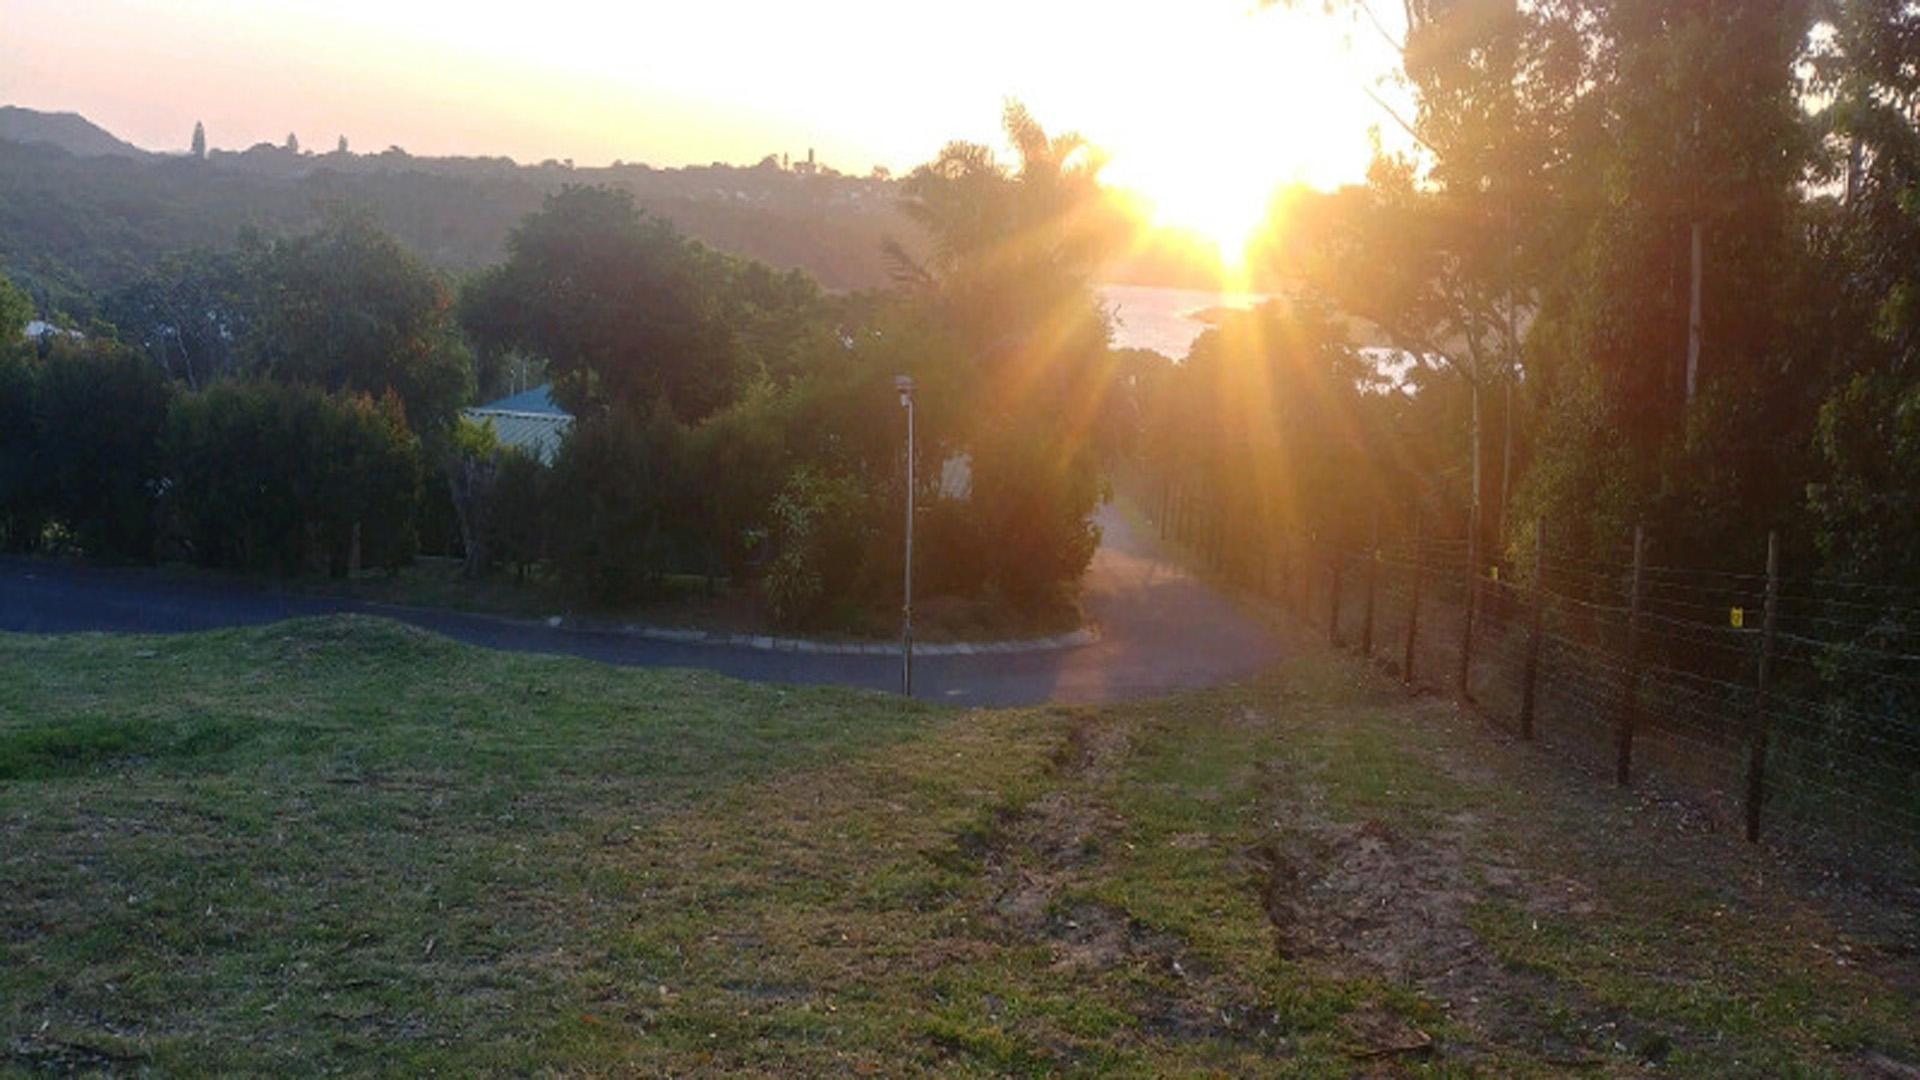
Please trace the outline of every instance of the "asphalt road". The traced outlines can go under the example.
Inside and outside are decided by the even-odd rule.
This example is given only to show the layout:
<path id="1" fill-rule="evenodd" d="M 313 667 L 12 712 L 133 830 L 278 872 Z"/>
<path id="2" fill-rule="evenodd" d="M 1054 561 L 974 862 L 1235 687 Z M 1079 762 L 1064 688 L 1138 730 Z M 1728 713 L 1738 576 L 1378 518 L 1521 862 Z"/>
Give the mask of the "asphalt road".
<path id="1" fill-rule="evenodd" d="M 223 584 L 168 581 L 150 572 L 73 566 L 28 560 L 0 560 L 0 631 L 36 633 L 114 632 L 171 633 L 264 623 L 305 616 L 352 611 L 398 619 L 471 644 L 504 650 L 572 655 L 622 665 L 701 668 L 749 680 L 896 689 L 899 683 L 899 657 L 792 653 L 650 640 L 614 632 L 567 628 L 449 611 L 396 607 Z M 1099 517 L 1105 536 L 1084 583 L 1084 605 L 1102 635 L 1090 645 L 1038 653 L 916 657 L 915 696 L 952 703 L 1006 705 L 1052 702 L 1087 703 L 1135 698 L 1249 677 L 1273 661 L 1278 645 L 1262 626 L 1162 555 L 1151 538 L 1138 534 L 1120 514 L 1106 507 Z"/>

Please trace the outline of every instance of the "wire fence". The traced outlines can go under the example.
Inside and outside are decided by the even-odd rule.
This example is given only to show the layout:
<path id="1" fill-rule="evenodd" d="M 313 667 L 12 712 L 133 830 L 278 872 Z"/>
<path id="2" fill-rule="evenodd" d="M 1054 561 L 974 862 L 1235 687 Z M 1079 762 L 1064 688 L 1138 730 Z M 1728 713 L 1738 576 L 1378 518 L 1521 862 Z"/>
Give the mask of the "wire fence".
<path id="1" fill-rule="evenodd" d="M 1236 524 L 1171 497 L 1153 514 L 1164 537 L 1185 545 L 1216 571 L 1325 628 L 1331 642 L 1366 654 L 1412 686 L 1452 692 L 1522 739 L 1539 739 L 1621 785 L 1645 785 L 1687 801 L 1717 827 L 1805 846 L 1835 862 L 1869 863 L 1895 877 L 1920 879 L 1920 590 L 1784 574 L 1775 548 L 1765 565 L 1744 573 L 1652 564 L 1641 541 L 1608 560 L 1556 550 L 1543 523 L 1530 566 L 1479 553 L 1464 535 L 1428 535 L 1415 528 L 1359 548 L 1295 534 L 1265 534 L 1260 544 L 1228 543 Z"/>

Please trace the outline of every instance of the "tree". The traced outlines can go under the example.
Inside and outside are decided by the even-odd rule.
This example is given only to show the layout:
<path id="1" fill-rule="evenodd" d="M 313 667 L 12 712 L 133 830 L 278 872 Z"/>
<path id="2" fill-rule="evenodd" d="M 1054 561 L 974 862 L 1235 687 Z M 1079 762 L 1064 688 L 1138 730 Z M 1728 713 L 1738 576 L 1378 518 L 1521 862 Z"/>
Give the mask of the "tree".
<path id="1" fill-rule="evenodd" d="M 18 348 L 28 325 L 34 317 L 34 307 L 29 297 L 0 272 L 0 356 Z"/>
<path id="2" fill-rule="evenodd" d="M 1042 602 L 1053 587 L 1077 579 L 1090 558 L 1099 533 L 1089 518 L 1101 492 L 1095 438 L 1110 390 L 1109 321 L 1090 289 L 1090 275 L 1124 234 L 1124 224 L 1098 183 L 1104 158 L 1077 134 L 1050 136 L 1021 104 L 1007 104 L 1002 123 L 1018 158 L 1013 168 L 1000 165 L 990 147 L 955 142 L 903 180 L 903 211 L 927 233 L 932 253 L 923 263 L 894 248 L 898 276 L 923 299 L 954 343 L 965 369 L 956 441 L 973 456 L 975 518 L 994 540 L 988 576 L 1021 602 Z"/>
<path id="3" fill-rule="evenodd" d="M 45 491 L 36 461 L 38 450 L 36 386 L 40 364 L 30 361 L 26 348 L 0 343 L 0 550 L 25 553 L 37 545 L 42 538 Z M 0 301 L 9 295 L 4 279 L 0 279 Z M 5 322 L 4 310 L 0 308 L 0 323 Z"/>
<path id="4" fill-rule="evenodd" d="M 685 520 L 673 512 L 680 499 L 678 466 L 685 433 L 663 402 L 642 416 L 621 408 L 576 422 L 562 446 L 551 475 L 551 552 L 559 578 L 591 603 L 616 604 L 659 593 L 664 575 L 672 569 Z"/>
<path id="5" fill-rule="evenodd" d="M 330 396 L 315 389 L 254 380 L 229 380 L 200 393 L 179 395 L 168 412 L 163 443 L 166 481 L 164 502 L 185 552 L 202 565 L 243 567 L 295 574 L 315 567 L 343 575 L 357 560 L 371 566 L 398 567 L 414 552 L 414 519 L 422 485 L 419 441 L 407 428 L 396 398 L 379 403 L 364 395 Z"/>
<path id="6" fill-rule="evenodd" d="M 207 141 L 204 125 L 200 122 L 196 121 L 190 144 L 190 153 L 193 158 L 200 160 L 205 160 L 208 152 Z"/>
<path id="7" fill-rule="evenodd" d="M 390 391 L 400 396 L 409 425 L 422 433 L 442 430 L 471 392 L 471 363 L 455 331 L 451 296 L 439 277 L 364 216 L 337 211 L 318 232 L 273 242 L 255 255 L 258 292 L 246 338 L 246 350 L 254 368 L 277 380 L 382 397 Z"/>
<path id="8" fill-rule="evenodd" d="M 152 558 L 156 531 L 155 495 L 164 471 L 159 445 L 172 389 L 159 369 L 133 351 L 112 343 L 95 340 L 80 342 L 62 338 L 53 342 L 34 383 L 35 447 L 32 461 L 47 517 L 60 524 L 82 552 L 95 559 L 143 561 Z"/>
<path id="9" fill-rule="evenodd" d="M 520 350 L 544 359 L 555 381 L 556 396 L 577 414 L 599 411 L 611 403 L 642 410 L 661 400 L 683 421 L 704 417 L 731 399 L 741 363 L 740 346 L 726 317 L 723 277 L 727 261 L 684 239 L 668 222 L 642 215 L 627 192 L 604 188 L 571 186 L 548 198 L 542 210 L 526 218 L 509 236 L 507 262 L 477 277 L 462 294 L 461 318 L 470 338 L 484 350 Z"/>
<path id="10" fill-rule="evenodd" d="M 257 247 L 234 252 L 191 251 L 163 257 L 135 282 L 104 297 L 100 313 L 115 327 L 122 340 L 138 346 L 173 377 L 197 389 L 208 381 L 240 373 L 258 301 Z"/>
<path id="11" fill-rule="evenodd" d="M 1920 488 L 1913 480 L 1920 465 L 1920 203 L 1912 194 L 1920 188 L 1920 70 L 1912 63 L 1913 43 L 1920 40 L 1920 8 L 1893 0 L 1845 0 L 1833 7 L 1832 34 L 1814 56 L 1815 84 L 1832 101 L 1820 119 L 1828 136 L 1821 177 L 1839 188 L 1827 229 L 1837 240 L 1831 257 L 1845 272 L 1827 275 L 1844 287 L 1833 307 L 1852 331 L 1836 341 L 1832 390 L 1820 407 L 1816 439 L 1817 471 L 1808 493 L 1816 540 L 1831 572 L 1849 579 L 1920 585 Z"/>
<path id="12" fill-rule="evenodd" d="M 1576 134 L 1563 142 L 1567 243 L 1543 297 L 1529 352 L 1533 409 L 1545 418 L 1528 492 L 1529 516 L 1544 514 L 1564 523 L 1563 534 L 1603 548 L 1622 541 L 1637 519 L 1655 526 L 1672 560 L 1759 559 L 1766 530 L 1755 521 L 1782 522 L 1802 497 L 1813 427 L 1804 365 L 1818 305 L 1805 290 L 1811 258 L 1801 192 L 1811 148 L 1798 75 L 1810 25 L 1808 4 L 1786 0 L 1731 5 L 1640 0 L 1591 6 L 1584 34 L 1588 90 Z M 1599 514 L 1580 477 L 1603 477 L 1616 492 L 1612 504 Z"/>
<path id="13" fill-rule="evenodd" d="M 1524 335 L 1556 237 L 1549 211 L 1563 149 L 1555 139 L 1571 130 L 1582 90 L 1576 17 L 1566 5 L 1517 5 L 1508 0 L 1412 0 L 1403 6 L 1405 36 L 1396 38 L 1368 0 L 1351 0 L 1346 6 L 1401 55 L 1401 79 L 1415 97 L 1416 111 L 1408 118 L 1379 102 L 1416 144 L 1408 155 L 1377 155 L 1365 187 L 1302 206 L 1291 238 L 1296 270 L 1335 308 L 1364 319 L 1418 367 L 1426 403 L 1444 409 L 1456 395 L 1464 397 L 1463 423 L 1430 466 L 1437 473 L 1465 475 L 1464 489 L 1454 494 L 1468 510 L 1476 539 L 1506 519 L 1513 450 L 1513 389 L 1522 377 Z M 1501 399 L 1498 483 L 1489 485 L 1490 414 Z"/>
<path id="14" fill-rule="evenodd" d="M 298 154 L 300 150 L 300 144 L 296 134 L 290 132 L 287 137 L 283 148 L 290 153 Z"/>
<path id="15" fill-rule="evenodd" d="M 349 153 L 349 144 L 346 136 L 343 134 L 338 137 L 336 152 L 341 155 L 345 155 Z"/>

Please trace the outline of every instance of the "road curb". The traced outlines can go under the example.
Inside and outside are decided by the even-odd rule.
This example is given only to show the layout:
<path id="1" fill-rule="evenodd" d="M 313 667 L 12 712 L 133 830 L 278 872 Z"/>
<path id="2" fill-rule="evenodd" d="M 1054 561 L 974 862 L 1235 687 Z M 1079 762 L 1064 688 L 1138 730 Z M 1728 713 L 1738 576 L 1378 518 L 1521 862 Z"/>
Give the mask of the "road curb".
<path id="1" fill-rule="evenodd" d="M 544 621 L 549 627 L 619 634 L 652 641 L 819 655 L 856 655 L 901 656 L 903 647 L 898 643 L 851 642 L 717 632 L 633 623 L 606 624 L 554 616 Z M 915 656 L 968 656 L 986 654 L 1032 654 L 1078 648 L 1098 642 L 1100 635 L 1094 627 L 1088 625 L 1072 632 L 1040 638 L 1007 641 L 915 643 Z"/>

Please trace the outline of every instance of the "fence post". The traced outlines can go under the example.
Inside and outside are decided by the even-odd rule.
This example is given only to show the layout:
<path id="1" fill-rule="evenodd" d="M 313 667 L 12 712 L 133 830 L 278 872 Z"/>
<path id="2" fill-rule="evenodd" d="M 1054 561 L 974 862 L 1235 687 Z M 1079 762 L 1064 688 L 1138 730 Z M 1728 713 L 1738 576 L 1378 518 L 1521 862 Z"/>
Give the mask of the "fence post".
<path id="1" fill-rule="evenodd" d="M 1526 629 L 1526 673 L 1521 691 L 1521 738 L 1528 740 L 1534 737 L 1534 697 L 1540 685 L 1540 646 L 1543 634 L 1540 608 L 1546 597 L 1546 554 L 1548 523 L 1544 517 L 1535 517 L 1534 522 L 1534 583 L 1527 598 L 1533 611 L 1528 611 L 1528 625 Z"/>
<path id="2" fill-rule="evenodd" d="M 1761 646 L 1757 675 L 1757 691 L 1750 731 L 1750 753 L 1746 798 L 1746 837 L 1749 842 L 1758 842 L 1764 791 L 1764 771 L 1769 739 L 1768 697 L 1778 605 L 1779 553 L 1777 532 L 1770 530 L 1768 540 L 1767 574 Z"/>
<path id="3" fill-rule="evenodd" d="M 1617 733 L 1616 781 L 1621 787 L 1630 784 L 1632 745 L 1637 718 L 1640 674 L 1639 665 L 1639 633 L 1644 557 L 1644 530 L 1637 523 L 1634 535 L 1634 553 L 1630 598 L 1624 681 Z"/>
<path id="4" fill-rule="evenodd" d="M 1331 573 L 1331 581 L 1329 599 L 1329 610 L 1328 639 L 1330 644 L 1336 647 L 1340 646 L 1339 624 L 1341 607 L 1342 579 L 1342 567 L 1341 554 L 1337 545 L 1329 544 L 1328 548 Z"/>
<path id="5" fill-rule="evenodd" d="M 1408 618 L 1405 634 L 1402 672 L 1404 684 L 1410 686 L 1414 684 L 1414 664 L 1423 579 L 1424 561 L 1422 533 L 1422 518 L 1417 507 L 1414 512 L 1411 579 Z"/>
<path id="6" fill-rule="evenodd" d="M 1374 632 L 1376 587 L 1378 573 L 1380 537 L 1380 516 L 1376 506 L 1373 514 L 1372 531 L 1372 542 L 1365 567 L 1365 598 L 1360 650 L 1364 658 L 1371 658 Z"/>
<path id="7" fill-rule="evenodd" d="M 1466 568 L 1466 588 L 1462 634 L 1459 653 L 1459 664 L 1456 681 L 1456 692 L 1461 701 L 1471 701 L 1471 667 L 1477 595 L 1479 547 L 1478 542 L 1479 508 L 1477 503 L 1469 509 Z"/>
<path id="8" fill-rule="evenodd" d="M 1548 543 L 1548 520 L 1538 516 L 1534 521 L 1534 585 L 1527 596 L 1533 611 L 1528 611 L 1528 625 L 1526 629 L 1526 673 L 1521 691 L 1521 738 L 1528 740 L 1534 737 L 1534 697 L 1540 685 L 1540 640 L 1542 633 L 1540 622 L 1540 606 L 1546 595 L 1546 547 Z"/>

